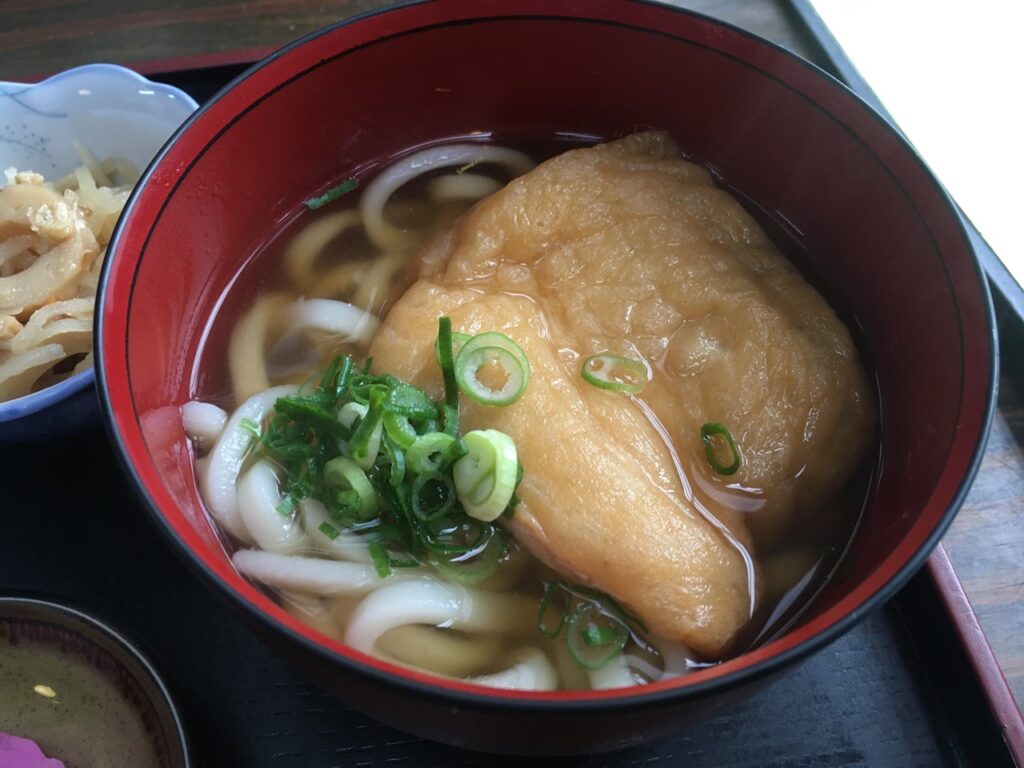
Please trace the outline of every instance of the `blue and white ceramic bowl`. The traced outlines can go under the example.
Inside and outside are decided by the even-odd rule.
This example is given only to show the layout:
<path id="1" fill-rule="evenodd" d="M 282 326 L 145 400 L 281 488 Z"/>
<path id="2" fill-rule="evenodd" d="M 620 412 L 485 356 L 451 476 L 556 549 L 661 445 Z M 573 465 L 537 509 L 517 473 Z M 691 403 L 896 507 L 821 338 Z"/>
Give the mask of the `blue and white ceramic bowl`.
<path id="1" fill-rule="evenodd" d="M 100 158 L 116 156 L 130 160 L 142 171 L 181 123 L 198 107 L 195 101 L 181 90 L 151 81 L 126 68 L 109 64 L 94 64 L 71 69 L 34 84 L 0 82 L 0 188 L 6 183 L 2 171 L 9 167 L 40 172 L 49 179 L 62 176 L 81 164 L 72 142 L 77 139 Z M 43 439 L 91 423 L 98 413 L 93 370 L 88 370 L 37 393 L 0 404 L 0 442 Z"/>

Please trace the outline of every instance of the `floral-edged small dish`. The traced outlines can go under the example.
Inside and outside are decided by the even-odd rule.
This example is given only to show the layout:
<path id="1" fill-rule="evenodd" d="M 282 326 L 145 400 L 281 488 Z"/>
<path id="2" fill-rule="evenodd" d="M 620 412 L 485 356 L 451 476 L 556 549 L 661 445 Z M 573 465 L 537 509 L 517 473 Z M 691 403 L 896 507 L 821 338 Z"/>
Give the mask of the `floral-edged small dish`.
<path id="1" fill-rule="evenodd" d="M 142 172 L 166 141 L 198 106 L 194 99 L 179 89 L 151 81 L 131 70 L 112 64 L 93 64 L 70 69 L 35 84 L 0 82 L 0 189 L 8 183 L 3 171 L 10 167 L 38 172 L 48 179 L 57 179 L 81 164 L 76 142 L 89 150 L 96 158 L 124 157 Z M 90 368 L 49 387 L 16 399 L 0 402 L 0 442 L 44 439 L 92 423 L 98 414 L 94 372 Z"/>
<path id="2" fill-rule="evenodd" d="M 0 82 L 0 171 L 12 165 L 21 170 L 35 170 L 50 179 L 68 173 L 81 162 L 74 148 L 74 141 L 82 143 L 97 157 L 124 157 L 143 170 L 175 130 L 198 106 L 194 99 L 179 89 L 152 81 L 127 68 L 111 64 L 91 64 L 67 70 L 36 84 Z"/>

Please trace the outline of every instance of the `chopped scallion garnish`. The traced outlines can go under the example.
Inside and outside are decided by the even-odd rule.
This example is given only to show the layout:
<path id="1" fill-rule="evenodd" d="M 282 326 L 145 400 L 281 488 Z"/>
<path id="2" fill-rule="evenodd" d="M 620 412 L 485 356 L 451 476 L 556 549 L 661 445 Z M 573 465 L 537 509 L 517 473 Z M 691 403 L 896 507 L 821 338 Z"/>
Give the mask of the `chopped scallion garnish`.
<path id="1" fill-rule="evenodd" d="M 239 428 L 248 433 L 255 439 L 259 440 L 261 436 L 261 432 L 259 424 L 253 420 L 248 418 L 242 418 L 239 422 Z"/>
<path id="2" fill-rule="evenodd" d="M 327 462 L 323 468 L 323 482 L 326 487 L 335 489 L 334 499 L 336 506 L 345 512 L 351 513 L 357 521 L 367 521 L 376 513 L 378 505 L 378 497 L 365 473 L 357 463 L 346 457 L 336 457 Z"/>
<path id="3" fill-rule="evenodd" d="M 458 583 L 477 583 L 501 564 L 508 543 L 492 522 L 471 518 L 458 493 L 455 466 L 471 452 L 458 430 L 458 386 L 452 381 L 451 401 L 435 402 L 422 390 L 389 374 L 371 374 L 371 360 L 359 367 L 349 356 L 340 356 L 295 394 L 276 400 L 275 413 L 262 429 L 255 422 L 241 426 L 258 439 L 254 452 L 274 462 L 282 470 L 280 513 L 292 515 L 303 498 L 322 502 L 330 518 L 317 527 L 321 534 L 334 539 L 344 531 L 375 545 L 375 566 L 380 574 L 393 568 L 432 565 Z M 501 504 L 504 493 L 512 497 L 521 475 L 513 454 L 510 480 L 507 467 L 499 472 L 469 471 L 474 512 Z M 496 513 L 505 512 L 512 504 L 508 500 Z"/>
<path id="4" fill-rule="evenodd" d="M 565 623 L 569 607 L 569 599 L 570 593 L 561 588 L 560 582 L 554 581 L 547 585 L 543 593 L 538 609 L 538 629 L 546 638 L 553 639 L 558 637 Z"/>
<path id="5" fill-rule="evenodd" d="M 616 638 L 618 633 L 612 627 L 604 626 L 597 626 L 589 623 L 583 630 L 582 635 L 585 644 L 589 647 L 596 647 L 612 643 Z"/>
<path id="6" fill-rule="evenodd" d="M 291 495 L 285 495 L 277 505 L 276 504 L 275 511 L 280 515 L 287 517 L 291 517 L 295 510 L 296 506 L 296 499 Z"/>
<path id="7" fill-rule="evenodd" d="M 732 475 L 740 468 L 741 458 L 731 432 L 722 424 L 717 422 L 710 422 L 703 425 L 700 432 L 701 438 L 704 445 L 708 461 L 716 472 L 723 475 Z M 728 451 L 728 456 L 724 462 L 720 459 L 724 449 Z"/>
<path id="8" fill-rule="evenodd" d="M 621 653 L 629 639 L 629 631 L 626 625 L 618 618 L 602 612 L 598 603 L 591 602 L 583 605 L 570 616 L 566 623 L 567 634 L 566 643 L 573 658 L 581 667 L 589 671 L 600 669 Z"/>
<path id="9" fill-rule="evenodd" d="M 377 573 L 380 578 L 387 578 L 391 573 L 390 560 L 386 548 L 378 541 L 374 541 L 369 544 L 368 549 L 374 566 Z"/>
<path id="10" fill-rule="evenodd" d="M 413 483 L 411 494 L 411 503 L 414 514 L 421 520 L 426 523 L 440 519 L 451 510 L 456 500 L 456 495 L 451 479 L 446 475 L 439 472 L 430 472 L 417 475 Z"/>
<path id="11" fill-rule="evenodd" d="M 437 558 L 436 565 L 438 570 L 451 580 L 464 586 L 476 586 L 485 581 L 496 572 L 509 549 L 509 538 L 499 529 L 495 529 L 493 535 L 481 549 L 469 555 L 462 555 L 451 559 Z"/>
<path id="12" fill-rule="evenodd" d="M 516 342 L 504 334 L 492 332 L 475 335 L 464 343 L 455 360 L 455 375 L 459 388 L 473 401 L 486 406 L 507 406 L 521 398 L 526 390 L 530 375 L 530 366 L 526 355 Z M 501 382 L 495 386 L 489 386 L 480 376 L 488 368 L 492 368 L 492 376 Z"/>
<path id="13" fill-rule="evenodd" d="M 583 668 L 590 671 L 602 668 L 623 651 L 632 633 L 631 624 L 646 632 L 643 624 L 625 612 L 613 598 L 598 591 L 582 586 L 557 580 L 547 584 L 538 608 L 538 630 L 548 639 L 557 639 L 565 631 L 565 642 L 575 661 Z"/>
<path id="14" fill-rule="evenodd" d="M 332 540 L 339 538 L 341 532 L 334 526 L 327 522 L 322 522 L 318 528 L 319 531 Z"/>
<path id="15" fill-rule="evenodd" d="M 631 394 L 639 393 L 649 380 L 648 370 L 642 362 L 627 357 L 603 353 L 586 358 L 581 369 L 581 374 L 585 381 L 599 388 Z"/>
<path id="16" fill-rule="evenodd" d="M 358 182 L 355 178 L 350 178 L 345 180 L 318 196 L 308 199 L 304 203 L 309 210 L 316 210 L 350 192 L 354 190 L 358 187 Z"/>
<path id="17" fill-rule="evenodd" d="M 475 430 L 464 435 L 463 440 L 468 452 L 453 465 L 454 485 L 460 501 L 468 516 L 488 523 L 499 517 L 508 506 L 515 491 L 519 464 L 514 441 L 505 433 L 495 430 Z"/>
<path id="18" fill-rule="evenodd" d="M 440 318 L 438 322 L 439 328 L 435 347 L 445 386 L 445 402 L 448 407 L 458 409 L 458 388 L 455 375 L 451 320 L 445 316 Z"/>
<path id="19" fill-rule="evenodd" d="M 416 428 L 407 416 L 389 410 L 384 414 L 383 421 L 384 428 L 390 438 L 403 450 L 408 450 L 414 443 L 418 436 Z"/>
<path id="20" fill-rule="evenodd" d="M 384 405 L 387 395 L 385 390 L 376 387 L 369 390 L 369 404 L 365 415 L 360 422 L 358 427 L 348 442 L 348 447 L 353 456 L 360 466 L 366 469 L 373 465 L 379 446 L 383 426 L 382 421 L 384 414 Z"/>
<path id="21" fill-rule="evenodd" d="M 408 449 L 406 457 L 409 468 L 414 472 L 422 474 L 423 473 L 435 472 L 441 469 L 446 456 L 446 452 L 457 442 L 456 438 L 442 432 L 431 432 L 416 438 Z M 463 444 L 463 456 L 465 451 Z"/>
<path id="22" fill-rule="evenodd" d="M 452 350 L 452 359 L 454 360 L 465 343 L 472 337 L 468 334 L 451 331 L 450 335 Z M 442 365 L 440 352 L 441 344 L 441 335 L 439 334 L 435 344 L 434 350 L 436 359 L 439 365 Z"/>

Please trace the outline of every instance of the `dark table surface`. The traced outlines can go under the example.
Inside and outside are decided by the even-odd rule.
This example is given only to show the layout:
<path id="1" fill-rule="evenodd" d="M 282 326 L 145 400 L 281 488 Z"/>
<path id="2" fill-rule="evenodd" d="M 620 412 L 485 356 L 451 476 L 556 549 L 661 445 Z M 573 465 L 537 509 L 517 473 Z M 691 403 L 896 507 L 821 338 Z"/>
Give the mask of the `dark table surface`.
<path id="1" fill-rule="evenodd" d="M 0 497 L 0 590 L 44 590 L 100 612 L 141 640 L 180 701 L 196 746 L 197 765 L 350 766 L 503 763 L 493 758 L 427 744 L 362 718 L 294 676 L 173 556 L 130 493 L 100 428 L 44 446 L 0 450 L 0 488 L 14 488 Z M 960 751 L 931 695 L 929 676 L 908 644 L 899 610 L 890 606 L 753 700 L 670 741 L 611 756 L 556 761 L 560 765 L 860 765 L 955 765 Z M 202 55 L 206 61 L 241 61 L 350 14 L 382 6 L 379 0 L 252 0 L 140 0 L 130 5 L 116 0 L 3 0 L 0 4 L 0 80 L 30 79 L 85 62 L 114 61 L 152 71 L 165 68 L 167 59 Z M 982 468 L 969 499 L 943 542 L 1019 703 L 1024 697 L 1024 492 L 1024 399 L 1011 364 L 1001 377 L 999 408 Z M 759 33 L 814 61 L 819 49 L 786 3 L 764 0 L 700 0 L 679 3 Z M 1019 359 L 1017 350 L 1003 348 L 1004 364 Z"/>

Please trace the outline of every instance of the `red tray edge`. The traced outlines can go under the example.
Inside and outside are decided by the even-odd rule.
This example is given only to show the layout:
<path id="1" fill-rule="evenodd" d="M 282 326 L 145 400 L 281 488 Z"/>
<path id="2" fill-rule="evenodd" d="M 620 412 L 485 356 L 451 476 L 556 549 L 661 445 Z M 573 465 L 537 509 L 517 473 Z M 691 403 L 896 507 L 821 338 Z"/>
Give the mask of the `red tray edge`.
<path id="1" fill-rule="evenodd" d="M 1018 766 L 1024 766 L 1024 718 L 952 564 L 943 546 L 939 544 L 928 560 L 926 567 L 954 627 L 974 672 L 980 683 L 993 714 L 1001 729 L 1002 735 L 1010 753 Z"/>

